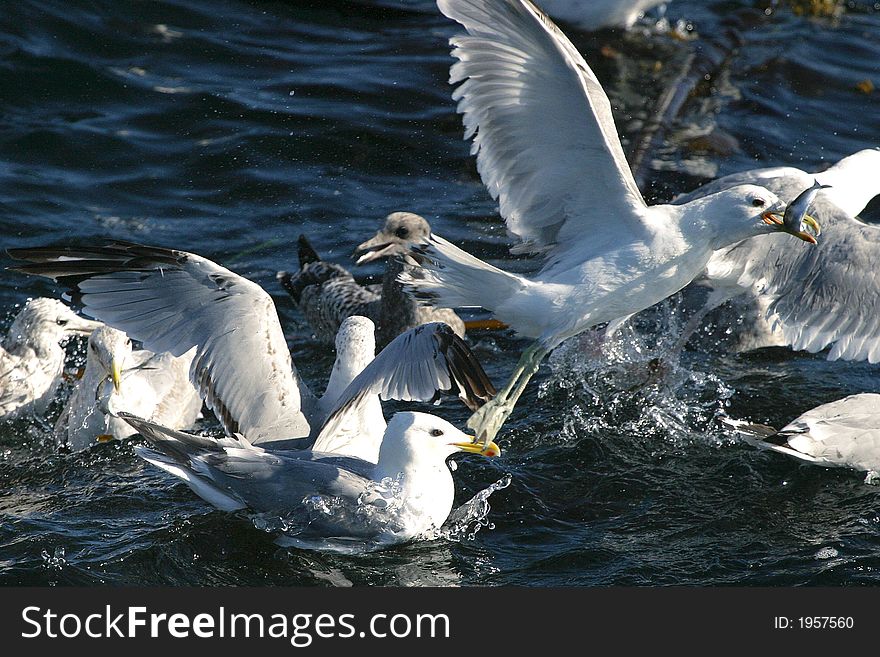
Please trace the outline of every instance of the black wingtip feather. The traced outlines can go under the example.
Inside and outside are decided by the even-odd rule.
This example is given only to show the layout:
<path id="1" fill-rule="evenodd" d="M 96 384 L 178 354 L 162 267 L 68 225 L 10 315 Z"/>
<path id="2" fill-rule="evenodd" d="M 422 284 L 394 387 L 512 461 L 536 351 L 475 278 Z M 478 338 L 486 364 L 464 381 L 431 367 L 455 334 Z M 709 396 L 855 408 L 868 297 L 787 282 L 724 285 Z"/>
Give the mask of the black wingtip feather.
<path id="1" fill-rule="evenodd" d="M 470 410 L 475 411 L 493 398 L 497 391 L 482 366 L 465 341 L 454 332 L 451 327 L 443 323 L 437 323 L 434 333 L 439 342 L 440 351 L 444 354 L 448 365 L 450 377 L 457 386 L 458 390 L 449 392 L 458 392 L 461 399 Z"/>
<path id="2" fill-rule="evenodd" d="M 299 263 L 301 268 L 310 263 L 317 262 L 321 260 L 321 259 L 304 234 L 301 234 L 298 239 L 298 255 Z"/>

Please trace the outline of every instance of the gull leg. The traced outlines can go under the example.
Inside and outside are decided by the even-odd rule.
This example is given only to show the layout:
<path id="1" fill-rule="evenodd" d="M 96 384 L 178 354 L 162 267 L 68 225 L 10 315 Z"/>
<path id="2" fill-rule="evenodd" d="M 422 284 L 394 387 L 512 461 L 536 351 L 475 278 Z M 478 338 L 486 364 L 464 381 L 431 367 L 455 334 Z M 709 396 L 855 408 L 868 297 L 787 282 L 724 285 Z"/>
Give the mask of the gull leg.
<path id="1" fill-rule="evenodd" d="M 521 357 L 508 384 L 497 394 L 495 398 L 476 411 L 469 419 L 467 425 L 475 431 L 476 436 L 487 444 L 494 439 L 503 424 L 509 416 L 531 377 L 535 374 L 548 350 L 535 343 L 526 350 Z"/>

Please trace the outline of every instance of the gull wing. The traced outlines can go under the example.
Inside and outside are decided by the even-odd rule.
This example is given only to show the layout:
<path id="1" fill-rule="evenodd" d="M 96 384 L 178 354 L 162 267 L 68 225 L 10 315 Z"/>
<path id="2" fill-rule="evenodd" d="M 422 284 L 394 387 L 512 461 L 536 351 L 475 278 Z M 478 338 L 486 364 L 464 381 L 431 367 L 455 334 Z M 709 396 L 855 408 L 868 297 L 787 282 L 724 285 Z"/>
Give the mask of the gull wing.
<path id="1" fill-rule="evenodd" d="M 789 249 L 785 235 L 772 235 L 749 239 L 713 253 L 703 279 L 714 288 L 728 291 L 727 299 L 743 292 L 768 299 L 768 315 L 777 321 L 787 343 L 795 349 L 817 352 L 831 345 L 829 359 L 880 361 L 880 272 L 875 264 L 880 260 L 880 228 L 860 221 L 848 213 L 861 211 L 880 189 L 880 150 L 868 149 L 843 159 L 825 172 L 813 174 L 789 167 L 756 170 L 726 176 L 675 200 L 676 205 L 741 183 L 760 184 L 776 194 L 784 202 L 790 202 L 816 180 L 833 186 L 816 197 L 810 212 L 822 225 L 822 243 L 817 249 Z"/>
<path id="2" fill-rule="evenodd" d="M 370 404 L 378 404 L 378 399 L 409 401 L 436 401 L 441 393 L 457 394 L 468 407 L 475 410 L 494 397 L 496 391 L 476 358 L 462 339 L 447 324 L 436 322 L 411 329 L 394 339 L 343 391 L 323 426 L 313 447 L 314 451 L 332 453 L 347 450 L 346 445 L 360 437 L 361 418 L 367 415 Z"/>
<path id="3" fill-rule="evenodd" d="M 880 395 L 873 393 L 864 393 L 851 396 L 822 405 L 808 411 L 780 430 L 779 436 L 786 438 L 789 447 L 813 462 L 829 466 L 847 466 L 865 470 L 880 470 Z"/>
<path id="4" fill-rule="evenodd" d="M 466 27 L 468 35 L 451 38 L 453 56 L 460 60 L 451 67 L 450 83 L 459 84 L 454 93 L 465 127 L 465 139 L 473 138 L 472 152 L 477 156 L 477 168 L 492 197 L 497 199 L 508 229 L 524 243 L 514 248 L 520 252 L 563 251 L 576 241 L 579 249 L 602 251 L 608 245 L 626 243 L 642 235 L 644 203 L 625 158 L 613 120 L 610 102 L 595 75 L 565 35 L 530 0 L 437 0 L 442 13 Z"/>
<path id="5" fill-rule="evenodd" d="M 11 257 L 31 263 L 16 267 L 17 271 L 49 277 L 68 289 L 71 301 L 82 306 L 85 313 L 125 332 L 155 353 L 167 351 L 178 357 L 195 348 L 189 377 L 228 434 L 241 433 L 252 442 L 307 436 L 310 428 L 302 407 L 312 396 L 294 369 L 272 299 L 260 286 L 196 254 L 123 242 L 114 242 L 100 247 L 55 247 L 8 250 Z"/>
<path id="6" fill-rule="evenodd" d="M 151 448 L 135 447 L 142 458 L 185 481 L 198 495 L 218 508 L 227 511 L 248 508 L 254 511 L 287 513 L 302 508 L 305 499 L 318 495 L 343 497 L 357 501 L 368 489 L 373 465 L 355 459 L 325 458 L 308 450 L 288 451 L 269 451 L 250 445 L 247 441 L 230 438 L 214 439 L 176 431 L 127 413 L 119 415 L 150 442 Z"/>

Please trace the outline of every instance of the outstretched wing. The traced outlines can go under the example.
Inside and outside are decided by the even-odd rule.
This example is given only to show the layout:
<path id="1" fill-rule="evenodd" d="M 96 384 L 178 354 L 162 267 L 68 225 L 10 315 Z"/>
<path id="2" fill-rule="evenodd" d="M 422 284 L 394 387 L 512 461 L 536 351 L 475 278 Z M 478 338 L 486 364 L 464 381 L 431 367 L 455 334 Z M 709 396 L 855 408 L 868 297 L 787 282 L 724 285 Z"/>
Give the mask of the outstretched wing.
<path id="1" fill-rule="evenodd" d="M 880 151 L 868 149 L 843 159 L 826 172 L 811 174 L 789 167 L 755 170 L 727 176 L 676 199 L 680 203 L 745 182 L 761 184 L 787 203 L 816 181 L 833 186 L 818 195 L 810 211 L 822 226 L 822 244 L 814 249 L 786 249 L 786 235 L 768 235 L 749 239 L 713 253 L 704 278 L 714 288 L 728 291 L 728 299 L 742 292 L 767 299 L 770 315 L 778 322 L 785 341 L 795 349 L 817 352 L 831 345 L 829 359 L 880 361 L 880 275 L 876 264 L 880 259 L 880 228 L 857 220 L 849 213 L 861 211 L 880 188 L 876 167 L 880 164 Z"/>
<path id="2" fill-rule="evenodd" d="M 316 439 L 313 449 L 320 452 L 344 452 L 343 443 L 358 439 L 359 432 L 346 430 L 361 426 L 360 419 L 368 414 L 369 404 L 378 404 L 378 399 L 409 401 L 435 401 L 441 394 L 457 394 L 468 407 L 475 410 L 494 397 L 496 391 L 482 367 L 465 342 L 447 324 L 436 322 L 411 329 L 394 339 L 343 391 Z"/>
<path id="3" fill-rule="evenodd" d="M 461 83 L 454 92 L 465 127 L 465 139 L 473 138 L 472 152 L 477 155 L 478 172 L 493 198 L 497 198 L 509 231 L 524 241 L 517 251 L 567 250 L 575 239 L 581 247 L 586 235 L 590 249 L 629 241 L 644 230 L 640 216 L 645 204 L 626 161 L 613 120 L 610 103 L 597 78 L 567 37 L 530 0 L 437 0 L 441 12 L 464 26 L 469 34 L 452 38 L 453 54 L 459 61 L 451 67 L 451 84 Z"/>
<path id="4" fill-rule="evenodd" d="M 125 332 L 155 352 L 169 351 L 177 357 L 196 348 L 189 375 L 210 409 L 217 415 L 228 434 L 241 433 L 252 442 L 306 436 L 311 432 L 302 405 L 311 396 L 294 369 L 272 299 L 260 286 L 196 254 L 123 242 L 114 242 L 99 247 L 55 247 L 9 250 L 11 257 L 31 263 L 16 267 L 17 271 L 49 277 L 67 288 L 72 302 L 81 304 L 85 313 Z"/>

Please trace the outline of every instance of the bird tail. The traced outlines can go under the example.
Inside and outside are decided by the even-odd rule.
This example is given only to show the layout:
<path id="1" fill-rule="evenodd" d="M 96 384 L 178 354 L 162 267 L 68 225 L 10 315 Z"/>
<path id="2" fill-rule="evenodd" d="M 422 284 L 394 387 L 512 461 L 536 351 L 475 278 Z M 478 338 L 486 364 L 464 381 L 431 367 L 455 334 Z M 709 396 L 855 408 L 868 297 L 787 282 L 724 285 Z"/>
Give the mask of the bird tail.
<path id="1" fill-rule="evenodd" d="M 140 446 L 135 447 L 135 452 L 142 458 L 153 465 L 181 479 L 200 497 L 222 511 L 233 511 L 245 508 L 244 503 L 221 488 L 212 480 L 208 466 L 201 457 L 209 454 L 223 452 L 225 447 L 234 444 L 239 448 L 243 444 L 233 439 L 216 439 L 192 435 L 177 431 L 127 413 L 117 414 L 132 426 L 151 444 L 151 448 Z"/>
<path id="2" fill-rule="evenodd" d="M 300 268 L 304 267 L 307 264 L 320 261 L 321 259 L 304 234 L 301 234 L 298 239 L 298 257 Z"/>
<path id="3" fill-rule="evenodd" d="M 408 291 L 420 300 L 441 307 L 481 307 L 494 312 L 501 303 L 522 289 L 528 283 L 522 277 L 509 273 L 480 260 L 437 235 L 431 235 L 427 243 L 412 248 L 420 267 L 407 268 L 400 276 L 400 280 Z"/>
<path id="4" fill-rule="evenodd" d="M 779 431 L 770 426 L 750 422 L 743 420 L 737 420 L 722 415 L 718 420 L 721 425 L 733 430 L 749 445 L 762 449 L 766 449 L 790 456 L 805 462 L 817 462 L 821 460 L 794 449 L 788 445 L 788 440 L 792 433 Z"/>

